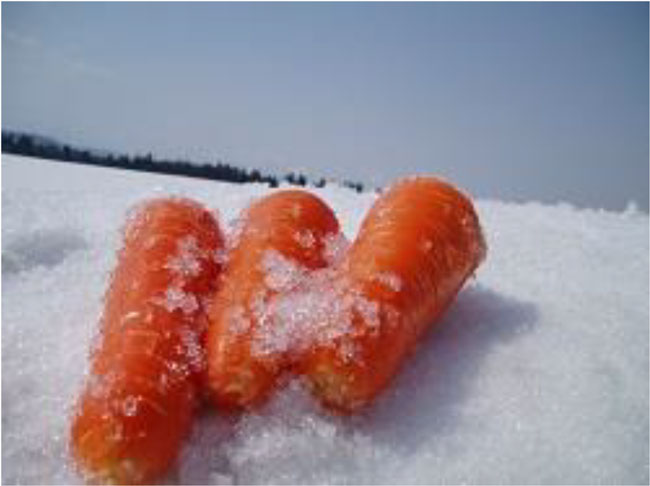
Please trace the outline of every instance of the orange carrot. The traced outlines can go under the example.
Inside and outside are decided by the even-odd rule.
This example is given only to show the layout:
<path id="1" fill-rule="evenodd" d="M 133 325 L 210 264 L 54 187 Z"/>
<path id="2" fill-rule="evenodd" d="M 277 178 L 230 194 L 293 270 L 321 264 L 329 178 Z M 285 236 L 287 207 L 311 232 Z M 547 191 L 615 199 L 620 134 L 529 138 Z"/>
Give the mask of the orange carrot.
<path id="1" fill-rule="evenodd" d="M 223 238 L 215 218 L 199 204 L 179 197 L 154 200 L 142 205 L 130 219 L 124 231 L 124 243 L 107 294 L 96 346 L 91 355 L 90 375 L 76 408 L 71 431 L 71 450 L 84 475 L 91 481 L 134 484 L 151 482 L 166 471 L 177 455 L 181 441 L 188 431 L 198 395 L 201 377 L 205 367 L 205 358 L 201 346 L 206 323 L 203 300 L 214 291 L 220 271 L 216 252 L 223 247 Z"/>
<path id="2" fill-rule="evenodd" d="M 269 395 L 290 358 L 290 346 L 275 334 L 277 324 L 267 306 L 273 297 L 298 285 L 304 272 L 326 266 L 325 245 L 328 236 L 338 233 L 338 223 L 332 210 L 316 196 L 304 191 L 289 190 L 275 193 L 259 200 L 248 208 L 241 219 L 238 233 L 228 254 L 223 283 L 208 311 L 210 324 L 207 336 L 208 372 L 208 386 L 215 403 L 223 409 L 235 410 L 260 404 Z"/>
<path id="3" fill-rule="evenodd" d="M 387 385 L 425 330 L 429 328 L 453 300 L 467 278 L 474 272 L 485 256 L 486 248 L 477 216 L 470 200 L 451 185 L 432 177 L 415 177 L 398 182 L 378 199 L 367 215 L 356 239 L 329 284 L 341 308 L 329 318 L 323 332 L 338 326 L 338 331 L 329 333 L 334 339 L 318 340 L 301 361 L 299 369 L 307 378 L 315 395 L 329 408 L 343 412 L 353 412 L 370 403 Z M 349 328 L 342 333 L 341 326 L 346 323 Z"/>

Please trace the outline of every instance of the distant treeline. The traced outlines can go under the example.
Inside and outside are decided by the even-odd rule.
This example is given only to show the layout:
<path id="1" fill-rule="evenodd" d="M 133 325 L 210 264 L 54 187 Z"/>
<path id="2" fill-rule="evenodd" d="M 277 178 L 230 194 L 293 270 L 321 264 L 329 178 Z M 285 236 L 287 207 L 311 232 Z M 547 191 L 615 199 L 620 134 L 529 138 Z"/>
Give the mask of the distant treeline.
<path id="1" fill-rule="evenodd" d="M 282 180 L 294 185 L 324 187 L 327 182 L 324 177 L 312 182 L 303 174 L 292 172 L 280 178 L 273 175 L 262 174 L 258 169 L 246 170 L 220 161 L 200 164 L 180 159 L 162 159 L 154 158 L 151 153 L 132 156 L 79 148 L 37 135 L 2 130 L 2 152 L 12 154 L 35 157 L 52 160 L 92 165 L 183 176 L 239 183 L 255 182 L 266 183 L 271 187 L 277 187 Z M 358 192 L 362 192 L 364 188 L 362 183 L 344 180 L 341 184 Z"/>

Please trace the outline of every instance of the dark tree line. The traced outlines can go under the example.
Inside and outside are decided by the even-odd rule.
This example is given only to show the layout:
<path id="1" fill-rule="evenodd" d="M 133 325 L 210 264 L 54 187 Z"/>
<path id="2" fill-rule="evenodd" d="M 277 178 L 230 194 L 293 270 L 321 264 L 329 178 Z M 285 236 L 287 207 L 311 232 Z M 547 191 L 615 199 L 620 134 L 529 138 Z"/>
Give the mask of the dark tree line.
<path id="1" fill-rule="evenodd" d="M 238 183 L 256 182 L 269 184 L 270 187 L 277 187 L 281 179 L 291 184 L 301 186 L 307 186 L 309 182 L 305 175 L 291 172 L 279 180 L 276 176 L 263 174 L 258 169 L 248 170 L 233 166 L 219 161 L 213 164 L 207 163 L 198 164 L 186 160 L 176 159 L 158 159 L 153 157 L 151 153 L 131 156 L 123 154 L 106 153 L 77 148 L 67 144 L 62 144 L 36 135 L 2 131 L 2 152 L 19 155 L 36 157 L 52 160 L 157 173 L 177 175 Z M 359 192 L 363 192 L 363 184 L 344 180 L 343 185 Z M 323 177 L 311 184 L 317 187 L 324 187 L 327 183 Z"/>

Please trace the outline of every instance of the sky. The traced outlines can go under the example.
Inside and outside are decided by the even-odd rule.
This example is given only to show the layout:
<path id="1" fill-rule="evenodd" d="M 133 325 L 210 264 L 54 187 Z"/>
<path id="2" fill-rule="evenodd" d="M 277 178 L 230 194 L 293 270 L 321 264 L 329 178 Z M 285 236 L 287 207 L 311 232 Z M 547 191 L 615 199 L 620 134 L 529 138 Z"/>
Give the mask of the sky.
<path id="1" fill-rule="evenodd" d="M 187 157 L 198 161 L 217 160 L 279 174 L 295 169 L 311 175 L 359 180 L 380 187 L 400 176 L 417 173 L 440 174 L 476 196 L 509 201 L 567 202 L 577 206 L 621 210 L 632 200 L 647 212 L 649 175 L 648 3 L 12 3 L 2 2 L 2 128 L 30 131 L 80 145 L 123 152 Z"/>

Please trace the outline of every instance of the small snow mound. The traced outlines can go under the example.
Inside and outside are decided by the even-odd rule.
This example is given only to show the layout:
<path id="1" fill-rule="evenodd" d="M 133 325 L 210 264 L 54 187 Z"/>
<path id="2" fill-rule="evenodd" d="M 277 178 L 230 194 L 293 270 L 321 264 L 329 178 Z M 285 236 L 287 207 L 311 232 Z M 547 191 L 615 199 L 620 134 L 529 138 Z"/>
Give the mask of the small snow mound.
<path id="1" fill-rule="evenodd" d="M 297 285 L 305 277 L 307 270 L 303 268 L 292 259 L 286 257 L 281 253 L 273 248 L 265 251 L 261 261 L 262 270 L 265 274 L 265 282 L 269 289 L 277 292 L 288 291 Z"/>
<path id="2" fill-rule="evenodd" d="M 336 233 L 331 233 L 326 235 L 324 239 L 324 254 L 326 261 L 329 266 L 333 266 L 340 263 L 348 250 L 350 245 L 349 241 L 341 231 Z"/>
<path id="3" fill-rule="evenodd" d="M 253 338 L 252 352 L 259 356 L 285 352 L 291 349 L 300 351 L 323 335 L 325 329 L 343 328 L 342 332 L 348 332 L 350 319 L 340 313 L 335 311 L 340 294 L 340 289 L 332 288 L 329 269 L 311 270 L 275 250 L 266 250 L 261 262 L 267 288 L 252 297 L 249 307 L 256 323 Z M 337 321 L 338 326 L 331 326 L 333 320 Z"/>
<path id="4" fill-rule="evenodd" d="M 284 256 L 272 249 L 265 254 L 262 265 L 266 272 L 266 283 L 270 291 L 264 290 L 253 296 L 249 305 L 255 324 L 252 340 L 252 351 L 254 355 L 262 356 L 290 351 L 300 353 L 315 345 L 329 345 L 340 340 L 337 350 L 345 361 L 357 358 L 353 337 L 360 332 L 378 333 L 382 325 L 391 325 L 396 321 L 388 307 L 365 297 L 360 290 L 349 286 L 347 281 L 338 274 L 336 267 L 311 270 Z M 239 327 L 241 318 L 239 309 L 231 318 L 235 327 Z M 394 288 L 400 285 L 397 279 L 384 276 Z M 360 319 L 366 324 L 362 327 L 354 326 L 355 319 Z"/>

